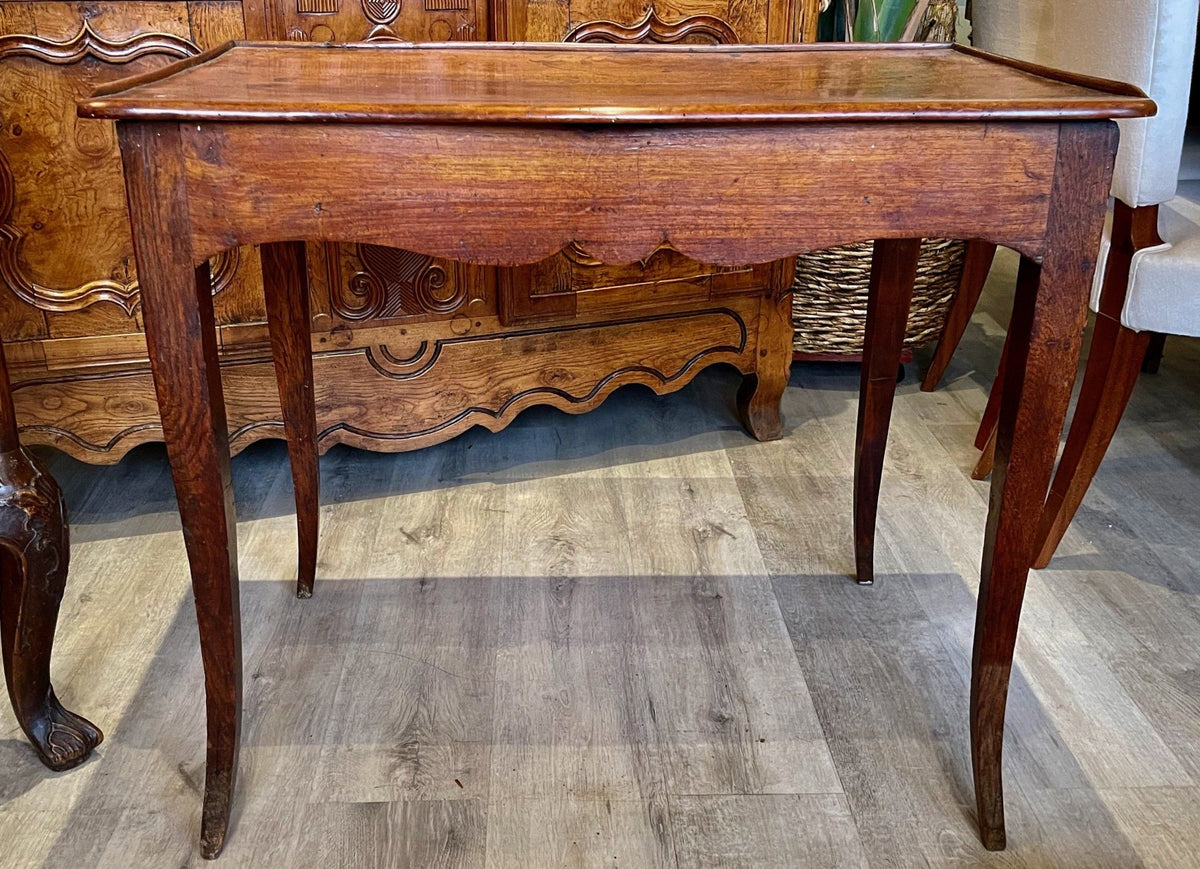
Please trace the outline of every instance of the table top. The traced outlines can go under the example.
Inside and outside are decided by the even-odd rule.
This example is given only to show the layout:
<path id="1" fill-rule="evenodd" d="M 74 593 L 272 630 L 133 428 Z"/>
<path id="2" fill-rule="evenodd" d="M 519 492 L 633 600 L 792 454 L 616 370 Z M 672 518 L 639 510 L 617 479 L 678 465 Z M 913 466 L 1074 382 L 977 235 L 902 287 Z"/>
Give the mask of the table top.
<path id="1" fill-rule="evenodd" d="M 403 44 L 232 43 L 199 56 L 141 76 L 112 83 L 78 105 L 82 117 L 128 120 L 414 123 L 522 123 L 625 124 L 939 120 L 1043 120 L 1141 117 L 1155 113 L 1155 104 L 1134 86 L 1058 72 L 956 46 L 936 45 L 636 46 L 501 43 Z"/>

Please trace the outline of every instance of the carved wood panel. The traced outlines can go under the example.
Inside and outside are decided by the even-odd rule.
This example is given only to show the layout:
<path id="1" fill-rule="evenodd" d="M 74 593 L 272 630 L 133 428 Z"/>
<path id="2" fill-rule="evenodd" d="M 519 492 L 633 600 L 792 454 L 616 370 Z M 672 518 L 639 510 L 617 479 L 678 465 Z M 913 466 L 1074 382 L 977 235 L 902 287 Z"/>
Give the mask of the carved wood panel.
<path id="1" fill-rule="evenodd" d="M 372 322 L 396 319 L 436 319 L 458 314 L 478 315 L 495 313 L 485 270 L 400 249 L 368 244 L 325 244 L 329 306 L 329 312 L 334 322 L 368 325 Z"/>
<path id="2" fill-rule="evenodd" d="M 596 408 L 618 387 L 637 382 L 661 394 L 682 388 L 707 366 L 723 362 L 752 373 L 760 363 L 761 298 L 745 294 L 687 310 L 564 326 L 556 325 L 504 330 L 492 316 L 475 332 L 459 335 L 446 320 L 375 326 L 364 330 L 326 333 L 318 340 L 339 346 L 315 354 L 314 375 L 321 451 L 338 442 L 380 451 L 406 451 L 442 442 L 477 424 L 497 432 L 530 405 L 547 404 L 575 414 Z M 88 462 L 114 463 L 136 444 L 162 439 L 149 372 L 134 372 L 101 378 L 19 383 L 14 395 L 18 413 L 26 442 L 52 445 Z M 274 373 L 269 361 L 247 359 L 222 366 L 232 449 L 236 452 L 259 439 L 283 436 Z M 76 414 L 70 426 L 36 421 L 47 416 L 45 405 L 72 406 Z M 785 341 L 781 352 L 790 357 L 790 346 Z M 119 406 L 113 395 L 127 396 Z"/>
<path id="3" fill-rule="evenodd" d="M 646 43 L 670 44 L 681 43 L 716 44 L 732 44 L 741 41 L 732 26 L 724 20 L 714 15 L 692 15 L 672 21 L 660 19 L 657 8 L 650 6 L 640 20 L 629 23 L 605 20 L 585 22 L 574 27 L 565 38 L 566 42 L 627 44 Z"/>
<path id="4" fill-rule="evenodd" d="M 266 36 L 270 39 L 323 42 L 346 42 L 385 38 L 413 41 L 469 41 L 487 38 L 486 8 L 482 0 L 264 0 L 266 21 Z"/>
<path id="5" fill-rule="evenodd" d="M 139 296 L 125 209 L 123 184 L 114 128 L 110 123 L 76 119 L 74 101 L 102 82 L 137 73 L 198 53 L 203 48 L 192 37 L 186 3 L 139 3 L 136 12 L 123 7 L 99 8 L 82 3 L 5 3 L 6 13 L 0 17 L 0 98 L 6 106 L 0 130 L 0 293 L 4 296 L 5 332 L 7 338 L 68 339 L 139 332 Z M 239 253 L 234 250 L 213 259 L 214 293 L 228 289 L 238 276 Z"/>
<path id="6" fill-rule="evenodd" d="M 511 0 L 492 0 L 492 40 L 562 41 L 577 31 L 584 36 L 603 35 L 610 41 L 633 42 L 726 42 L 769 43 L 815 40 L 819 0 L 699 0 Z"/>

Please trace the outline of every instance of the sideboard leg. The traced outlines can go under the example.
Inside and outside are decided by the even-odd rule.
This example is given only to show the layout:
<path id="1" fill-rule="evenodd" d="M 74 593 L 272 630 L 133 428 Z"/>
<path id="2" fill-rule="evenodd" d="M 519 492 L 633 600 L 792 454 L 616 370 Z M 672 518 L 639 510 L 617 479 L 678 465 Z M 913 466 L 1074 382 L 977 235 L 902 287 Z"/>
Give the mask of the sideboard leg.
<path id="1" fill-rule="evenodd" d="M 874 582 L 873 556 L 878 499 L 894 395 L 921 246 L 921 239 L 888 239 L 875 241 L 870 281 L 861 374 L 854 471 L 854 523 L 856 578 L 861 585 Z"/>
<path id="2" fill-rule="evenodd" d="M 988 850 L 1002 850 L 1006 845 L 1002 779 L 1002 753 L 1007 695 L 1022 602 L 1037 538 L 1037 531 L 1078 364 L 1090 286 L 1095 267 L 1092 252 L 1099 248 L 1116 144 L 1116 124 L 1097 122 L 1062 125 L 1042 266 L 1024 257 L 1020 266 L 1010 326 L 982 562 L 972 664 L 970 712 L 972 761 L 981 839 Z"/>
<path id="3" fill-rule="evenodd" d="M 759 441 L 779 440 L 783 433 L 781 402 L 789 380 L 793 351 L 792 294 L 791 290 L 795 274 L 795 257 L 772 263 L 771 292 L 763 296 L 760 307 L 759 340 L 755 371 L 746 375 L 738 391 L 737 402 L 740 419 L 749 433 Z"/>
<path id="4" fill-rule="evenodd" d="M 191 571 L 205 680 L 207 723 L 207 765 L 201 835 L 202 856 L 214 859 L 222 850 L 228 830 L 237 771 L 242 705 L 242 654 L 235 515 L 232 493 L 227 421 L 218 359 L 209 267 L 194 255 L 185 227 L 190 227 L 179 125 L 161 124 L 118 125 L 149 354 Z"/>
<path id="5" fill-rule="evenodd" d="M 46 766 L 57 771 L 69 769 L 83 762 L 103 739 L 101 731 L 85 719 L 65 709 L 58 700 L 50 683 L 50 665 L 55 629 L 68 571 L 69 535 L 63 498 L 55 481 L 30 452 L 20 446 L 3 350 L 0 346 L 0 643 L 8 692 L 17 720 Z"/>
<path id="6" fill-rule="evenodd" d="M 296 505 L 299 554 L 297 596 L 303 599 L 312 597 L 317 559 L 319 503 L 319 472 L 312 364 L 310 302 L 304 242 L 282 242 L 262 245 L 263 279 L 269 331 L 292 472 Z"/>

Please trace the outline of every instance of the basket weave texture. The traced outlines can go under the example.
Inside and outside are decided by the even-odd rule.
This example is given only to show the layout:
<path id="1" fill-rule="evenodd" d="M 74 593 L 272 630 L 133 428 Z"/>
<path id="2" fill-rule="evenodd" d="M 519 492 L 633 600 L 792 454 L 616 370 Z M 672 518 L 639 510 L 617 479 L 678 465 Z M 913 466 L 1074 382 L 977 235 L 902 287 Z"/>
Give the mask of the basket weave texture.
<path id="1" fill-rule="evenodd" d="M 872 241 L 819 250 L 798 257 L 793 292 L 794 349 L 799 353 L 856 355 L 862 352 L 866 321 L 869 280 L 873 251 Z M 927 239 L 923 241 L 904 346 L 910 348 L 930 343 L 939 336 L 946 310 L 958 285 L 966 242 L 946 239 Z"/>

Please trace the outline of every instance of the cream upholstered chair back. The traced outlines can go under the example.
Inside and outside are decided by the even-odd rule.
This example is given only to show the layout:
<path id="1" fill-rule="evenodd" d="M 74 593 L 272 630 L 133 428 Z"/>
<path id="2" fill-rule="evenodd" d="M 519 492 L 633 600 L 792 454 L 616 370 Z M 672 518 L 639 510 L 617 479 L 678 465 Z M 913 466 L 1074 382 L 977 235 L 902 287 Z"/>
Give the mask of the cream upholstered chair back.
<path id="1" fill-rule="evenodd" d="M 1147 92 L 1159 105 L 1156 117 L 1123 122 L 1112 187 L 1113 196 L 1131 207 L 1159 206 L 1159 233 L 1163 243 L 1138 250 L 1134 255 L 1120 323 L 1133 330 L 1200 336 L 1200 179 L 1196 166 L 1188 166 L 1181 185 L 1180 174 L 1197 32 L 1198 0 L 973 0 L 973 31 L 976 45 L 984 50 L 1079 73 L 1132 82 Z M 1110 240 L 1106 229 L 1092 296 L 1092 308 L 1098 310 Z"/>
<path id="2" fill-rule="evenodd" d="M 1121 136 L 1112 189 L 1113 195 L 1132 207 L 1160 204 L 1175 196 L 1185 129 L 1200 0 L 973 0 L 973 30 L 976 46 L 990 52 L 1085 74 L 1130 82 L 1144 89 L 1158 104 L 1158 114 L 1152 118 L 1121 122 Z"/>

